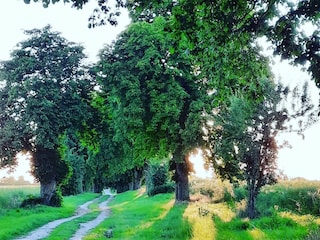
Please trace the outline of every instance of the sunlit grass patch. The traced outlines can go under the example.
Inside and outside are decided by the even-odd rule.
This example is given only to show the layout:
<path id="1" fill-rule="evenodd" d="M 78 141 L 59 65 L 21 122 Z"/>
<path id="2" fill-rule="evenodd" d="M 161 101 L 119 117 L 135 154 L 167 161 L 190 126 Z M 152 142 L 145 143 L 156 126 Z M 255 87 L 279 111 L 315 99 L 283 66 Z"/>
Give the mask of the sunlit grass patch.
<path id="1" fill-rule="evenodd" d="M 315 224 L 320 225 L 320 218 L 309 214 L 301 215 L 294 213 L 286 211 L 287 212 L 283 212 L 279 213 L 281 217 L 287 218 L 291 219 L 301 225 L 306 226 L 310 225 L 311 224 Z"/>
<path id="2" fill-rule="evenodd" d="M 174 204 L 173 194 L 159 194 L 149 198 L 144 192 L 142 195 L 141 191 L 129 191 L 115 196 L 115 198 L 110 203 L 111 212 L 112 212 L 111 216 L 102 223 L 87 236 L 83 239 L 103 239 L 106 231 L 111 228 L 113 229 L 113 239 L 137 239 L 141 240 L 158 239 L 188 239 L 189 229 L 190 229 L 187 221 L 182 217 L 187 205 L 185 204 Z"/>
<path id="3" fill-rule="evenodd" d="M 249 233 L 253 239 L 267 239 L 267 237 L 265 233 L 260 229 L 254 228 L 256 229 L 248 230 Z"/>
<path id="4" fill-rule="evenodd" d="M 209 209 L 205 208 L 199 204 L 195 203 L 190 203 L 186 209 L 183 215 L 186 219 L 187 218 L 191 226 L 192 231 L 191 236 L 191 240 L 215 239 L 215 227 L 213 223 L 212 216 Z"/>

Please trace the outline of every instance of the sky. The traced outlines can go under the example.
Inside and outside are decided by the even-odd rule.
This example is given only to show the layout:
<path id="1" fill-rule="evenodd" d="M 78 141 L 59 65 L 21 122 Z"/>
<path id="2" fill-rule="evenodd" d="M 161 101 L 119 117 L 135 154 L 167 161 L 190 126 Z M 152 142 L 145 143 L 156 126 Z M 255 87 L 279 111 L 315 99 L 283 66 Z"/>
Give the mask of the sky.
<path id="1" fill-rule="evenodd" d="M 10 59 L 10 53 L 18 43 L 26 38 L 22 31 L 37 28 L 42 28 L 48 24 L 52 26 L 54 31 L 61 32 L 63 37 L 70 41 L 82 44 L 90 62 L 96 62 L 98 52 L 106 44 L 111 43 L 121 31 L 123 31 L 130 21 L 126 13 L 122 14 L 117 27 L 108 25 L 91 29 L 88 28 L 88 19 L 96 5 L 96 1 L 91 0 L 82 10 L 72 9 L 69 4 L 66 6 L 61 2 L 52 5 L 48 8 L 43 8 L 41 4 L 32 2 L 28 5 L 22 0 L 0 0 L 0 28 L 1 32 L 0 43 L 0 61 Z M 278 166 L 290 177 L 303 177 L 311 180 L 320 179 L 319 169 L 320 165 L 319 153 L 317 149 L 320 136 L 320 124 L 317 124 L 306 131 L 304 140 L 295 134 L 284 134 L 279 137 L 284 138 L 290 141 L 292 148 L 280 150 L 279 155 Z M 289 83 L 293 85 L 302 80 L 307 80 L 309 77 L 299 69 L 291 67 L 286 63 L 276 60 L 277 64 L 273 66 L 273 70 L 277 79 L 281 78 L 284 83 Z M 24 159 L 22 164 L 17 171 L 21 172 L 25 171 L 29 166 Z M 318 89 L 314 87 L 313 81 L 309 84 L 313 85 L 312 92 L 317 102 Z M 200 175 L 205 174 L 198 170 Z M 5 171 L 4 175 L 8 174 Z"/>

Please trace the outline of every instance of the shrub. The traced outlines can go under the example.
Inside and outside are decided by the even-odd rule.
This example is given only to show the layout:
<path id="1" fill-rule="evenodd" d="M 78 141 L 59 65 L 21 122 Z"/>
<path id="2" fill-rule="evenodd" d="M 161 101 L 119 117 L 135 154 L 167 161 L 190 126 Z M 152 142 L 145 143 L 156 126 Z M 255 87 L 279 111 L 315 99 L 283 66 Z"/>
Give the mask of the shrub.
<path id="1" fill-rule="evenodd" d="M 154 186 L 154 188 L 149 191 L 151 192 L 147 194 L 150 196 L 151 196 L 161 193 L 169 193 L 174 192 L 175 188 L 175 186 L 173 182 L 169 182 L 171 183 L 167 183 L 159 186 Z"/>
<path id="2" fill-rule="evenodd" d="M 167 164 L 161 163 L 150 163 L 147 169 L 146 178 L 146 183 L 147 195 L 152 196 L 159 193 L 169 193 L 174 191 L 174 183 L 169 181 L 169 169 Z"/>
<path id="3" fill-rule="evenodd" d="M 57 207 L 61 207 L 62 205 L 63 199 L 62 194 L 60 189 L 56 191 L 55 191 L 50 201 L 50 206 Z"/>
<path id="4" fill-rule="evenodd" d="M 33 195 L 28 195 L 26 199 L 21 203 L 20 207 L 25 208 L 29 207 L 33 207 L 37 205 L 42 203 L 42 199 L 39 197 L 37 197 Z"/>

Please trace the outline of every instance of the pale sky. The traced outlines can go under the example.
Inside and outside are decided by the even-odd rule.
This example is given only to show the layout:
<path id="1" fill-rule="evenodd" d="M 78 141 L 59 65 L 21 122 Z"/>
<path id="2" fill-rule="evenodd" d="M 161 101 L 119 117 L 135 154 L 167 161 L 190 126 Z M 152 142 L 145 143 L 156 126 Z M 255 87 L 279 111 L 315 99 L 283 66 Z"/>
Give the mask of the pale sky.
<path id="1" fill-rule="evenodd" d="M 23 0 L 0 0 L 0 26 L 1 32 L 0 43 L 0 60 L 8 60 L 10 52 L 18 42 L 20 42 L 26 38 L 22 31 L 37 28 L 42 28 L 48 24 L 52 26 L 54 31 L 61 32 L 63 37 L 70 41 L 78 43 L 82 43 L 85 48 L 85 52 L 88 56 L 90 61 L 95 62 L 98 51 L 103 48 L 104 44 L 109 44 L 129 24 L 129 20 L 126 14 L 122 16 L 117 27 L 114 27 L 109 25 L 92 29 L 88 29 L 88 19 L 96 5 L 96 1 L 91 0 L 89 4 L 85 5 L 84 9 L 80 10 L 73 9 L 69 6 L 65 6 L 60 2 L 53 5 L 46 9 L 42 7 L 41 3 L 33 3 L 26 5 Z M 293 149 L 285 149 L 280 151 L 278 166 L 290 177 L 304 177 L 308 179 L 320 179 L 319 169 L 320 165 L 319 153 L 317 150 L 320 134 L 320 123 L 307 130 L 305 141 L 293 134 L 286 136 L 293 146 Z M 289 67 L 285 64 L 277 64 L 274 68 L 276 76 L 281 76 L 283 82 L 300 82 L 301 79 L 308 79 L 308 76 L 300 71 Z M 317 96 L 317 89 L 313 88 L 313 94 Z M 23 165 L 21 171 L 29 165 Z"/>

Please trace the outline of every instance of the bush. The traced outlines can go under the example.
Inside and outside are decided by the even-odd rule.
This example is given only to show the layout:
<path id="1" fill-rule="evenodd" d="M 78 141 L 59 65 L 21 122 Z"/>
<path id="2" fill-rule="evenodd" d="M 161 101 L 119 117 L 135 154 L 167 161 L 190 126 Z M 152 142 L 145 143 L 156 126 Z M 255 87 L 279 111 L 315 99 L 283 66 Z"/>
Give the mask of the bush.
<path id="1" fill-rule="evenodd" d="M 147 193 L 150 197 L 159 193 L 169 193 L 174 191 L 174 183 L 169 180 L 169 169 L 167 164 L 163 163 L 150 163 L 147 169 L 146 178 L 146 185 Z"/>
<path id="2" fill-rule="evenodd" d="M 57 190 L 53 195 L 50 201 L 50 206 L 57 207 L 61 207 L 62 205 L 63 199 L 62 195 L 61 190 Z"/>
<path id="3" fill-rule="evenodd" d="M 28 197 L 24 200 L 23 201 L 20 206 L 20 207 L 25 208 L 29 207 L 33 207 L 37 205 L 42 203 L 42 199 L 40 197 L 36 197 L 32 195 L 28 195 L 30 196 L 26 196 Z"/>
<path id="4" fill-rule="evenodd" d="M 175 184 L 173 183 L 168 183 L 158 186 L 153 186 L 155 187 L 151 190 L 149 191 L 151 192 L 147 194 L 150 196 L 151 196 L 161 193 L 170 193 L 174 192 L 175 188 Z"/>
<path id="5" fill-rule="evenodd" d="M 244 187 L 238 187 L 234 188 L 235 201 L 240 202 L 245 199 L 246 199 L 248 195 L 248 191 L 247 191 L 246 187 L 242 186 Z"/>

